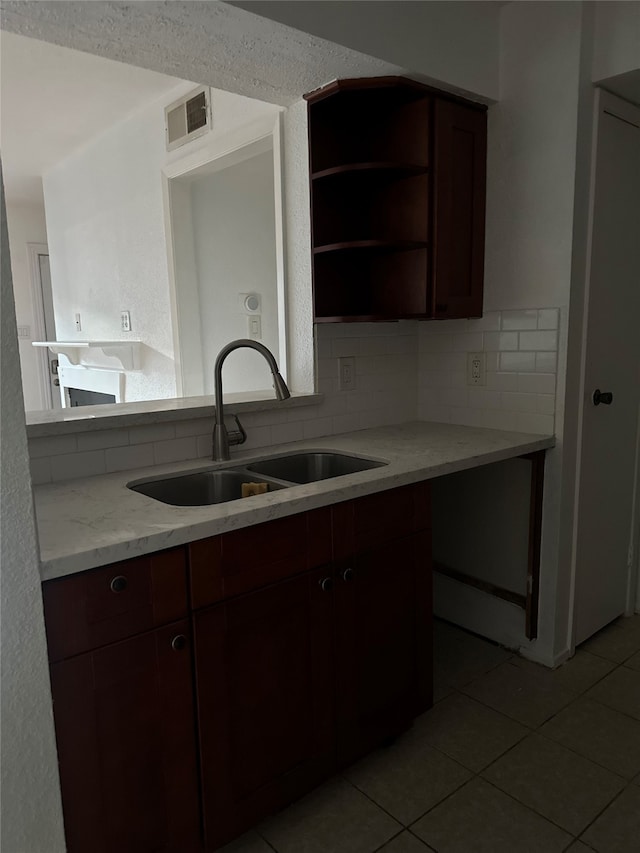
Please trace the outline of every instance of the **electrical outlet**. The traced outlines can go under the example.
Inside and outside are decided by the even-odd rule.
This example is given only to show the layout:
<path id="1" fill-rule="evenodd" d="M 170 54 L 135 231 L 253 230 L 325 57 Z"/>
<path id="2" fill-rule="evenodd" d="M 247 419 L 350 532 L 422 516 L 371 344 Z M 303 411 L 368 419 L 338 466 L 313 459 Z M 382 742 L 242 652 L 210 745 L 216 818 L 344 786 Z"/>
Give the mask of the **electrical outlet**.
<path id="1" fill-rule="evenodd" d="M 343 391 L 355 390 L 355 357 L 342 357 L 338 359 L 339 367 L 339 390 Z"/>
<path id="2" fill-rule="evenodd" d="M 486 364 L 485 353 L 467 353 L 467 385 L 486 385 Z"/>
<path id="3" fill-rule="evenodd" d="M 129 311 L 121 311 L 121 331 L 126 332 L 131 332 L 131 320 Z"/>
<path id="4" fill-rule="evenodd" d="M 81 320 L 81 316 L 80 313 L 76 313 L 75 316 L 75 328 L 78 332 L 82 330 Z"/>

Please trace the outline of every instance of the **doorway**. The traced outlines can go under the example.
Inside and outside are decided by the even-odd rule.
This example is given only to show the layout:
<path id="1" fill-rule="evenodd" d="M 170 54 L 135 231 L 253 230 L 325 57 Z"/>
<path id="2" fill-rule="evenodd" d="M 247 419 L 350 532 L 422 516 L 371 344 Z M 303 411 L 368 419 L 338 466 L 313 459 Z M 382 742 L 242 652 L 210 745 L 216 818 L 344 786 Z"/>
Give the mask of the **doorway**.
<path id="1" fill-rule="evenodd" d="M 49 251 L 46 244 L 27 243 L 36 339 L 43 341 L 57 341 L 50 271 Z M 38 377 L 42 409 L 61 409 L 62 405 L 58 372 L 58 358 L 46 348 L 37 348 Z"/>
<path id="2" fill-rule="evenodd" d="M 578 645 L 621 614 L 634 612 L 637 580 L 633 554 L 637 527 L 637 506 L 635 502 L 638 461 L 638 423 L 640 404 L 640 247 L 637 230 L 640 219 L 640 109 L 604 91 L 597 90 L 595 105 L 596 121 L 590 219 L 590 234 L 581 376 L 582 398 L 581 402 L 577 516 L 575 524 L 575 579 L 574 642 Z"/>

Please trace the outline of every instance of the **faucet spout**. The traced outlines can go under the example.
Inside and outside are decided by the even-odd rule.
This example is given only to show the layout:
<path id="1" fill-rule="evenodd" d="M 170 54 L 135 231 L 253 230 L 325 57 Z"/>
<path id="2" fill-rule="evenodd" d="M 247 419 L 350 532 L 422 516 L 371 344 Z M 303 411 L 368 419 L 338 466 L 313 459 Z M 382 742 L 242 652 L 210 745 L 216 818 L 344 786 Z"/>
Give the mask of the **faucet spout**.
<path id="1" fill-rule="evenodd" d="M 222 383 L 222 367 L 227 356 L 236 349 L 246 347 L 256 350 L 264 357 L 268 364 L 272 374 L 276 398 L 281 401 L 290 397 L 290 392 L 280 372 L 275 358 L 269 349 L 259 342 L 248 339 L 239 339 L 229 343 L 222 348 L 217 356 L 214 367 L 215 421 L 213 433 L 213 459 L 216 461 L 229 460 L 229 444 L 234 443 L 240 443 L 247 438 L 238 421 L 240 438 L 235 440 L 230 439 L 224 420 L 224 409 Z"/>

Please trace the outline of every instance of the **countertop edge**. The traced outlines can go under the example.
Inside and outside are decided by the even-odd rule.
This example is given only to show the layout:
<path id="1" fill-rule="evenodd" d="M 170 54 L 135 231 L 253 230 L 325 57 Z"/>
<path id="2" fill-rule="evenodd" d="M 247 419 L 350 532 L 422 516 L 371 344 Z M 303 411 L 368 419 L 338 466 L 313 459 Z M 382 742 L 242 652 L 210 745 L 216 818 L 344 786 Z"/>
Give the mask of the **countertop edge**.
<path id="1" fill-rule="evenodd" d="M 270 493 L 271 502 L 266 503 L 263 495 L 224 505 L 226 512 L 215 518 L 189 523 L 178 523 L 171 530 L 164 527 L 151 535 L 135 536 L 97 548 L 87 548 L 41 560 L 41 580 L 46 581 L 154 552 L 184 545 L 189 542 L 254 525 L 382 491 L 497 462 L 552 448 L 555 444 L 554 436 L 543 436 L 533 439 L 523 434 L 524 441 L 508 447 L 468 455 L 457 459 L 411 467 L 411 460 L 403 462 L 393 461 L 385 466 L 349 476 L 349 483 L 326 480 Z M 333 435 L 314 442 L 325 450 L 331 446 Z M 192 460 L 180 466 L 186 470 L 205 460 Z M 123 472 L 123 479 L 130 481 L 137 478 L 135 472 Z M 249 507 L 246 500 L 255 501 L 257 505 Z M 288 452 L 294 451 L 294 445 L 287 445 Z M 362 455 L 376 455 L 363 450 Z M 268 455 L 273 455 L 276 450 L 271 448 Z"/>

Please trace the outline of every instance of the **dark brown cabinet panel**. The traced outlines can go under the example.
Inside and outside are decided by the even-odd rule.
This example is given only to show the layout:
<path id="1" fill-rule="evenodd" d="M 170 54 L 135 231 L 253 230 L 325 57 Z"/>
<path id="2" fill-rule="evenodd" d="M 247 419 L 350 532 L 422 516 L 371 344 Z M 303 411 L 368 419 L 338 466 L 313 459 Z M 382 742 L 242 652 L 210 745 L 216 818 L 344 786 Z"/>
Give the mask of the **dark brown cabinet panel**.
<path id="1" fill-rule="evenodd" d="M 338 659 L 337 666 L 337 684 L 338 754 L 341 763 L 349 763 L 407 727 L 415 716 L 432 705 L 432 664 L 431 621 L 432 617 L 430 533 L 425 531 L 354 555 L 343 563 L 337 574 L 336 615 Z"/>
<path id="2" fill-rule="evenodd" d="M 199 812 L 189 622 L 184 620 L 112 645 L 52 664 L 51 679 L 67 846 L 69 853 L 190 853 L 199 849 Z"/>
<path id="3" fill-rule="evenodd" d="M 283 518 L 191 543 L 188 547 L 191 581 L 191 602 L 194 610 L 250 591 L 295 574 L 331 562 L 331 516 L 330 507 Z"/>
<path id="4" fill-rule="evenodd" d="M 314 312 L 315 322 L 349 322 L 477 315 L 482 307 L 482 274 L 484 231 L 484 159 L 486 155 L 486 128 L 484 108 L 407 79 L 392 77 L 337 81 L 307 96 L 308 112 Z M 464 131 L 473 127 L 471 146 Z"/>
<path id="5" fill-rule="evenodd" d="M 334 765 L 334 706 L 333 585 L 328 570 L 318 569 L 198 612 L 195 616 L 196 670 L 199 713 L 205 839 L 208 846 L 219 846 L 247 829 L 260 819 L 299 796 L 331 772 Z"/>
<path id="6" fill-rule="evenodd" d="M 434 128 L 434 232 L 437 236 L 432 254 L 433 264 L 433 316 L 439 318 L 455 318 L 478 317 L 482 315 L 486 178 L 486 113 L 436 98 Z"/>
<path id="7" fill-rule="evenodd" d="M 418 483 L 200 540 L 187 546 L 43 584 L 65 826 L 69 853 L 191 853 L 224 845 L 265 817 L 299 797 L 337 769 L 408 726 L 412 718 L 431 704 L 431 577 L 430 494 L 428 483 Z M 187 569 L 190 575 L 191 608 L 187 600 Z"/>
<path id="8" fill-rule="evenodd" d="M 187 616 L 186 556 L 184 548 L 177 548 L 50 581 L 43 585 L 43 591 L 49 659 L 53 662 L 75 654 L 87 651 Z"/>

